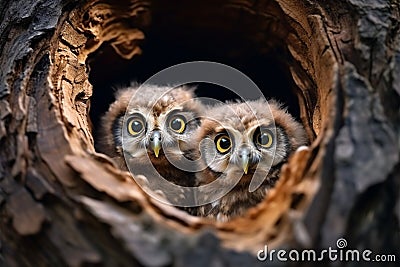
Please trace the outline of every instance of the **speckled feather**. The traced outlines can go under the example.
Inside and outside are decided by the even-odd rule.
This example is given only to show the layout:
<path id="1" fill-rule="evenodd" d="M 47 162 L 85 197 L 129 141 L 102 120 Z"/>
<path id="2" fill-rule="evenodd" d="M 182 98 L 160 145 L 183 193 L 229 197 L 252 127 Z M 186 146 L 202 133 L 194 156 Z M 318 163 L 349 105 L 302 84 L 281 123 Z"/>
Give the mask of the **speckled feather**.
<path id="1" fill-rule="evenodd" d="M 135 84 L 130 87 L 121 89 L 116 92 L 116 101 L 111 104 L 106 114 L 102 117 L 101 130 L 104 134 L 99 140 L 99 150 L 104 153 L 114 158 L 121 168 L 127 169 L 122 148 L 123 122 L 125 113 L 129 114 L 133 110 L 148 112 L 151 116 L 155 118 L 153 127 L 159 127 L 158 123 L 158 119 L 166 113 L 173 109 L 178 109 L 183 112 L 187 112 L 191 116 L 198 117 L 201 112 L 203 107 L 194 97 L 194 89 L 184 86 L 178 87 L 171 90 L 172 87 L 168 87 L 151 85 L 141 86 L 139 91 L 139 85 Z M 194 178 L 192 173 L 188 173 L 177 168 L 168 162 L 163 152 L 161 152 L 158 158 L 146 153 L 146 148 L 139 147 L 139 143 L 134 140 L 130 143 L 137 145 L 136 149 L 144 152 L 132 160 L 132 169 L 135 174 L 143 174 L 151 177 L 151 166 L 147 166 L 149 162 L 148 157 L 161 176 L 170 181 L 182 185 L 193 185 Z M 173 157 L 177 158 L 185 156 L 190 158 L 192 149 L 188 141 L 183 142 L 179 141 L 179 146 L 183 153 L 179 151 L 172 151 Z M 175 150 L 178 143 L 176 140 L 172 140 L 175 146 L 167 149 Z M 192 121 L 189 127 L 197 128 L 199 125 Z M 123 142 L 129 142 L 128 137 Z M 126 149 L 131 149 L 127 145 Z M 190 140 L 188 135 L 187 140 Z"/>
<path id="2" fill-rule="evenodd" d="M 249 184 L 253 177 L 253 173 L 244 174 L 242 170 L 242 177 L 237 185 L 227 194 L 220 199 L 208 205 L 201 206 L 198 211 L 200 216 L 210 217 L 222 221 L 226 221 L 234 217 L 242 215 L 251 207 L 253 207 L 264 199 L 268 191 L 276 182 L 279 178 L 281 166 L 286 162 L 292 152 L 293 152 L 300 146 L 308 143 L 305 131 L 301 124 L 296 121 L 280 104 L 273 100 L 268 102 L 264 100 L 257 100 L 244 103 L 229 103 L 213 107 L 208 109 L 204 116 L 201 128 L 197 132 L 196 138 L 198 145 L 205 138 L 215 138 L 219 132 L 224 132 L 226 128 L 234 130 L 237 135 L 242 135 L 244 140 L 251 140 L 252 138 L 246 136 L 251 129 L 263 125 L 268 125 L 275 124 L 276 128 L 276 137 L 277 141 L 275 154 L 271 169 L 263 171 L 265 157 L 270 156 L 266 153 L 254 152 L 262 155 L 259 162 L 257 164 L 261 170 L 261 174 L 267 177 L 261 185 L 255 192 L 249 192 Z M 207 154 L 211 152 L 211 148 L 205 147 L 202 157 L 203 163 L 205 169 L 196 175 L 197 179 L 199 185 L 207 184 L 217 179 L 229 179 L 232 174 L 239 171 L 231 168 L 231 163 L 233 156 L 225 155 L 219 155 L 211 161 L 207 163 Z"/>

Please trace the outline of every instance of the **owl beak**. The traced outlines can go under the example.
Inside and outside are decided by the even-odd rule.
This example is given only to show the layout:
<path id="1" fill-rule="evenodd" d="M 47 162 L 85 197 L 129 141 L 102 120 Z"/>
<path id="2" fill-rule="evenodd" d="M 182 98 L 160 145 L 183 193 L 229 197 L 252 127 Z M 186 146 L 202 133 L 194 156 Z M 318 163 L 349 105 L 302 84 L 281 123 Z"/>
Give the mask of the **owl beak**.
<path id="1" fill-rule="evenodd" d="M 250 157 L 250 150 L 247 148 L 241 148 L 239 151 L 239 157 L 241 166 L 245 174 L 249 173 L 248 172 Z"/>
<path id="2" fill-rule="evenodd" d="M 161 133 L 158 131 L 153 131 L 150 137 L 150 146 L 151 148 L 154 152 L 156 157 L 158 158 L 160 150 L 161 150 Z"/>

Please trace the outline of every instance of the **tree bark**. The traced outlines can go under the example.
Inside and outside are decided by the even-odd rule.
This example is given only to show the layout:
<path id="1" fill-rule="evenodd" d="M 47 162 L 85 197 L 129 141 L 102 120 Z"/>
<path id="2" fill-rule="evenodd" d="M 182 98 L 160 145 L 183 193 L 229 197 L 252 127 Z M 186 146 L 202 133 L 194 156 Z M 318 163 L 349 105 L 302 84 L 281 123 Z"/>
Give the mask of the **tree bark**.
<path id="1" fill-rule="evenodd" d="M 364 1 L 360 0 L 326 1 L 263 0 L 175 1 L 93 0 L 81 1 L 65 0 L 21 1 L 1 0 L 0 8 L 0 265 L 10 266 L 266 266 L 255 254 L 266 245 L 271 249 L 286 248 L 336 248 L 336 240 L 346 238 L 348 248 L 369 249 L 375 254 L 392 254 L 400 261 L 400 87 L 400 4 L 398 0 Z M 217 223 L 190 216 L 181 210 L 158 202 L 145 194 L 128 173 L 118 169 L 108 157 L 95 151 L 89 112 L 94 88 L 89 80 L 90 71 L 88 59 L 109 45 L 118 57 L 127 60 L 142 56 L 141 44 L 146 38 L 146 30 L 153 25 L 181 27 L 226 36 L 248 40 L 249 47 L 239 47 L 237 53 L 245 54 L 251 49 L 261 54 L 281 49 L 287 53 L 283 61 L 293 81 L 293 90 L 298 98 L 301 118 L 313 142 L 308 149 L 297 152 L 283 168 L 280 181 L 263 202 L 244 216 L 227 223 Z M 353 266 L 352 262 L 328 262 L 325 264 Z M 221 47 L 232 48 L 235 44 L 221 42 Z M 240 21 L 234 26 L 228 24 L 233 21 Z"/>

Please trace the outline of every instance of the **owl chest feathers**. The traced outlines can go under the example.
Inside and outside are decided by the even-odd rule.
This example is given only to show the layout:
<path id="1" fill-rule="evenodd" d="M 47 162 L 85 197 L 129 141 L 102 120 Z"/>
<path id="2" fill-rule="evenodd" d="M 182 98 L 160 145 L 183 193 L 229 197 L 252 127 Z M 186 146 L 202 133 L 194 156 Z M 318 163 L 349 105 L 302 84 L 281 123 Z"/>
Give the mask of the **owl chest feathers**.
<path id="1" fill-rule="evenodd" d="M 160 155 L 160 157 L 155 159 L 152 157 L 150 164 L 142 164 L 138 163 L 130 165 L 132 172 L 140 173 L 144 175 L 151 179 L 151 176 L 159 175 L 164 179 L 177 185 L 182 186 L 191 187 L 196 185 L 196 181 L 194 173 L 191 173 L 180 168 L 176 166 L 172 163 L 165 159 L 165 155 Z"/>
<path id="2" fill-rule="evenodd" d="M 215 218 L 219 221 L 227 221 L 231 218 L 242 215 L 250 208 L 255 206 L 264 200 L 267 194 L 268 190 L 272 188 L 278 180 L 282 164 L 272 167 L 267 177 L 264 177 L 264 180 L 260 186 L 254 192 L 250 192 L 249 188 L 250 182 L 253 177 L 252 174 L 243 175 L 237 184 L 228 193 L 218 200 L 199 208 L 199 215 L 206 217 Z M 209 167 L 207 171 L 208 176 L 213 175 L 214 179 L 228 179 L 223 173 L 214 173 Z M 212 179 L 208 179 L 207 183 L 212 182 Z"/>

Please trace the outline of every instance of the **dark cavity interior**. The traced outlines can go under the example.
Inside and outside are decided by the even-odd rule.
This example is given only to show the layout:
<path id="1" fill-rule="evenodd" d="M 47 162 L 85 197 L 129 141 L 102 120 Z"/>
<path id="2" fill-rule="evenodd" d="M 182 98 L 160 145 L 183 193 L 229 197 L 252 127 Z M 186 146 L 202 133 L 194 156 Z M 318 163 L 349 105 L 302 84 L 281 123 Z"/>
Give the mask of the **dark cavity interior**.
<path id="1" fill-rule="evenodd" d="M 110 103 L 114 102 L 114 93 L 119 88 L 129 85 L 131 81 L 143 82 L 159 71 L 177 64 L 192 61 L 212 61 L 225 64 L 237 69 L 252 79 L 261 90 L 267 99 L 273 98 L 282 102 L 287 106 L 290 113 L 300 121 L 299 103 L 296 93 L 297 88 L 292 79 L 289 71 L 290 57 L 286 47 L 283 41 L 274 40 L 273 44 L 259 44 L 254 39 L 254 30 L 248 33 L 233 26 L 228 27 L 204 25 L 195 19 L 191 25 L 188 16 L 185 22 L 176 18 L 173 13 L 162 13 L 155 8 L 151 26 L 144 30 L 146 37 L 141 46 L 143 53 L 130 60 L 125 60 L 115 53 L 111 45 L 105 44 L 95 53 L 90 56 L 88 63 L 90 70 L 89 79 L 93 87 L 90 116 L 94 127 L 94 133 L 95 141 L 100 118 L 107 110 Z M 200 97 L 209 97 L 222 101 L 233 100 L 238 97 L 227 89 L 212 84 L 200 83 L 197 87 L 196 94 Z M 230 18 L 223 19 L 219 18 L 220 23 L 237 24 L 234 19 Z M 270 38 L 274 38 L 273 33 Z"/>

